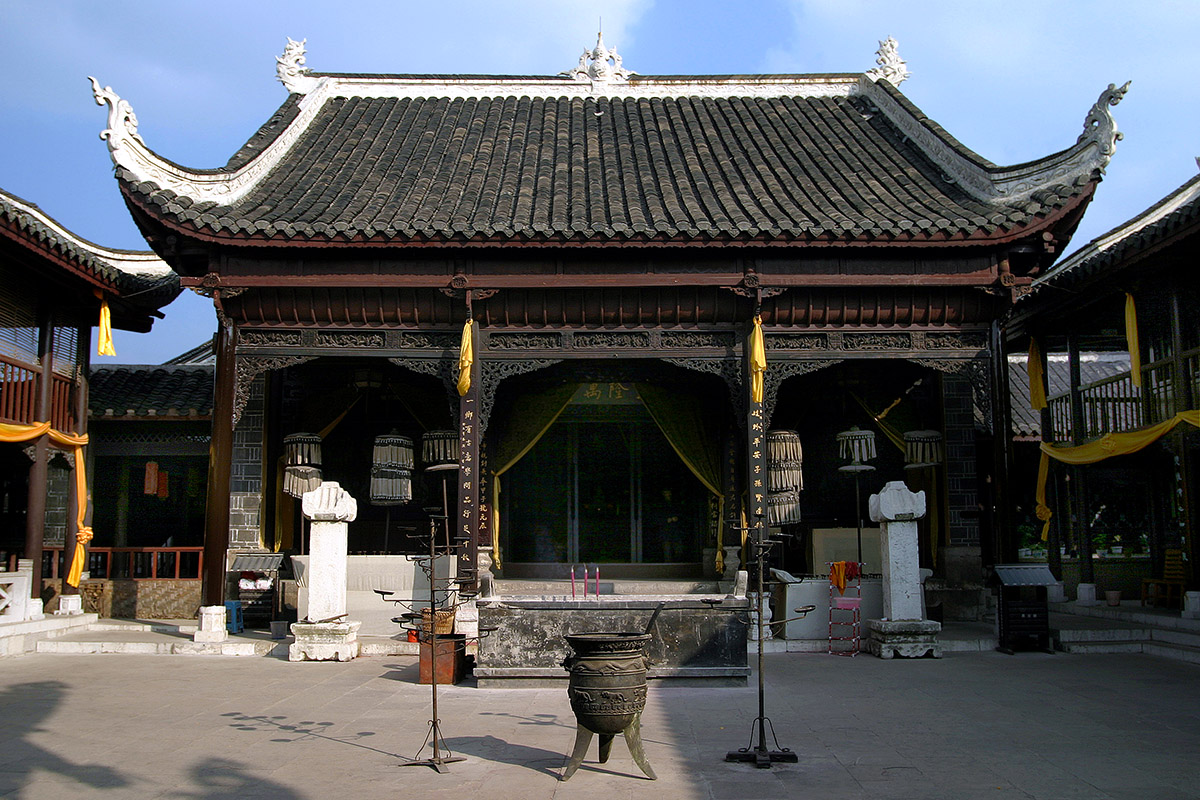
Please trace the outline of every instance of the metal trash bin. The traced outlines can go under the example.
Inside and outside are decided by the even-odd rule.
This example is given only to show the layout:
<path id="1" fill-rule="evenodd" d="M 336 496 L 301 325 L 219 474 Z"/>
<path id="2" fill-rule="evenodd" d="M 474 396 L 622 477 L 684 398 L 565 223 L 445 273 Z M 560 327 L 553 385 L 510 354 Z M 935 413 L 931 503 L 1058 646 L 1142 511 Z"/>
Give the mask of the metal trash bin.
<path id="1" fill-rule="evenodd" d="M 1046 562 L 1021 564 L 995 564 L 989 583 L 998 589 L 997 623 L 998 641 L 997 650 L 1013 655 L 1017 650 L 1038 650 L 1051 653 L 1048 613 L 1048 586 L 1057 583 Z"/>

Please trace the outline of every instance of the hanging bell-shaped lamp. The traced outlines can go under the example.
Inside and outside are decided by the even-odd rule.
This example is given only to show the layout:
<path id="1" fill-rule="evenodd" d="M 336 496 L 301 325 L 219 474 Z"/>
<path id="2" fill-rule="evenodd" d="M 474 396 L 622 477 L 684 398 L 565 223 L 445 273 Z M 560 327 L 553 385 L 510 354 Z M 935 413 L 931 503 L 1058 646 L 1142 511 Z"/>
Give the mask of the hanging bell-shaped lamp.
<path id="1" fill-rule="evenodd" d="M 913 469 L 934 466 L 942 463 L 942 436 L 940 432 L 931 430 L 918 430 L 904 433 L 906 469 Z"/>
<path id="2" fill-rule="evenodd" d="M 459 436 L 457 431 L 449 430 L 429 431 L 422 435 L 422 460 L 427 467 L 436 465 L 457 463 L 459 459 Z"/>
<path id="3" fill-rule="evenodd" d="M 413 443 L 410 438 L 393 434 L 377 436 L 374 441 L 370 481 L 370 500 L 373 505 L 384 506 L 399 505 L 412 500 L 412 475 L 414 452 Z"/>
<path id="4" fill-rule="evenodd" d="M 290 496 L 297 498 L 302 497 L 304 493 L 314 490 L 319 487 L 322 481 L 321 464 L 321 438 L 314 433 L 296 433 L 284 437 L 284 456 L 285 460 L 284 481 L 284 492 Z"/>
<path id="5" fill-rule="evenodd" d="M 873 431 L 859 429 L 857 426 L 853 426 L 850 430 L 838 433 L 836 436 L 841 458 L 849 461 L 851 466 L 859 466 L 876 457 L 875 435 Z"/>
<path id="6" fill-rule="evenodd" d="M 768 430 L 765 435 L 768 464 L 768 489 L 771 493 L 803 489 L 802 461 L 803 457 L 800 436 L 795 430 Z"/>

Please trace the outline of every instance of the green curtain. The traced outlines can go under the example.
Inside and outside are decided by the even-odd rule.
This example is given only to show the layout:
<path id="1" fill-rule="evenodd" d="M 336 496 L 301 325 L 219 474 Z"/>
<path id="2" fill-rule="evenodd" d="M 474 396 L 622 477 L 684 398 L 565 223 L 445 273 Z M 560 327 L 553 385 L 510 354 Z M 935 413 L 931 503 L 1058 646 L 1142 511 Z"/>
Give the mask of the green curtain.
<path id="1" fill-rule="evenodd" d="M 722 497 L 722 468 L 721 428 L 716 414 L 693 393 L 680 392 L 664 386 L 640 383 L 635 386 L 644 406 L 672 448 L 695 477 L 711 492 L 718 497 Z"/>
<path id="2" fill-rule="evenodd" d="M 559 417 L 578 389 L 578 383 L 556 385 L 525 394 L 513 408 L 498 435 L 493 439 L 494 443 L 489 459 L 496 467 L 491 470 L 491 513 L 493 560 L 497 569 L 502 566 L 500 547 L 500 476 L 517 464 L 537 443 Z"/>

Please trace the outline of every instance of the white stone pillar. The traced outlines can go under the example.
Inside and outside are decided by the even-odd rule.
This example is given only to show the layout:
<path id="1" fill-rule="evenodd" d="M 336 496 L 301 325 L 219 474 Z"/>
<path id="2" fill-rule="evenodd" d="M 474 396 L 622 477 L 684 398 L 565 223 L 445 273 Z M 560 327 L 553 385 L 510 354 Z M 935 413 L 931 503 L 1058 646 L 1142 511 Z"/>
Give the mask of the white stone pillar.
<path id="1" fill-rule="evenodd" d="M 1077 587 L 1077 592 L 1076 605 L 1088 607 L 1099 605 L 1096 595 L 1096 585 L 1093 583 L 1080 583 Z"/>
<path id="2" fill-rule="evenodd" d="M 1200 619 L 1200 591 L 1190 591 L 1184 593 L 1183 604 L 1183 608 L 1181 612 L 1181 617 L 1185 619 Z"/>
<path id="3" fill-rule="evenodd" d="M 869 497 L 870 520 L 881 523 L 881 555 L 884 616 L 889 620 L 905 620 L 922 619 L 922 592 L 920 574 L 917 521 L 926 514 L 925 492 L 912 493 L 901 480 L 887 483 L 881 492 Z"/>
<path id="4" fill-rule="evenodd" d="M 308 585 L 308 622 L 342 621 L 347 612 L 347 555 L 348 523 L 354 520 L 357 514 L 357 501 L 337 483 L 325 481 L 316 489 L 304 494 L 302 500 L 302 512 L 311 522 Z"/>
<path id="5" fill-rule="evenodd" d="M 202 606 L 200 610 L 198 627 L 193 636 L 194 641 L 200 643 L 217 643 L 226 641 L 228 637 L 226 622 L 226 609 L 224 605 L 215 605 L 213 606 Z"/>

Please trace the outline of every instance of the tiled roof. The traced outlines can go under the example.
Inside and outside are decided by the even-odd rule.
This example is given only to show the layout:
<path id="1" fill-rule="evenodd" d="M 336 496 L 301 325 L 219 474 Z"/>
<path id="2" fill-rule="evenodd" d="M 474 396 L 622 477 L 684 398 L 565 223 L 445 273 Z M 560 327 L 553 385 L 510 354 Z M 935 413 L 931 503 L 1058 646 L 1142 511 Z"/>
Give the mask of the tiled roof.
<path id="1" fill-rule="evenodd" d="M 813 239 L 936 239 L 999 235 L 1053 212 L 1082 190 L 1082 185 L 1056 185 L 1015 203 L 983 203 L 945 180 L 940 170 L 865 100 L 846 98 L 481 98 L 477 99 L 332 97 L 274 172 L 237 204 L 197 203 L 118 171 L 132 195 L 176 222 L 210 233 L 267 238 L 462 241 L 526 240 L 568 242 L 602 238 L 632 241 L 721 240 L 774 242 Z"/>
<path id="2" fill-rule="evenodd" d="M 90 414 L 94 417 L 161 417 L 177 419 L 181 417 L 208 417 L 212 413 L 214 367 L 207 365 L 189 365 L 185 366 L 119 366 L 97 369 L 92 373 L 89 383 L 89 398 Z"/>
<path id="3" fill-rule="evenodd" d="M 150 150 L 137 134 L 133 111 L 110 88 L 94 83 L 97 100 L 110 106 L 109 147 L 123 191 L 132 204 L 176 230 L 210 240 L 255 244 L 619 245 L 976 243 L 1006 241 L 1053 228 L 1055 220 L 1088 200 L 1119 138 L 1109 110 L 1126 91 L 1110 86 L 1092 109 L 1077 143 L 1058 153 L 1010 168 L 997 166 L 969 150 L 909 102 L 893 84 L 876 74 L 629 77 L 627 81 L 588 82 L 565 77 L 362 75 L 296 70 L 293 78 L 279 77 L 294 92 L 267 123 L 222 168 L 193 170 L 172 163 Z M 294 68 L 303 63 L 303 43 L 290 42 Z"/>
<path id="4" fill-rule="evenodd" d="M 1200 175 L 1197 175 L 1155 204 L 1128 221 L 1092 241 L 1061 261 L 1033 283 L 1035 291 L 1044 285 L 1068 286 L 1086 277 L 1115 266 L 1189 228 L 1195 229 L 1200 220 Z"/>
<path id="5" fill-rule="evenodd" d="M 21 241 L 35 250 L 53 254 L 106 285 L 118 296 L 137 296 L 133 305 L 143 309 L 157 309 L 173 300 L 181 290 L 179 278 L 160 258 L 151 252 L 115 250 L 91 243 L 72 233 L 42 211 L 37 205 L 0 190 L 0 233 Z"/>

